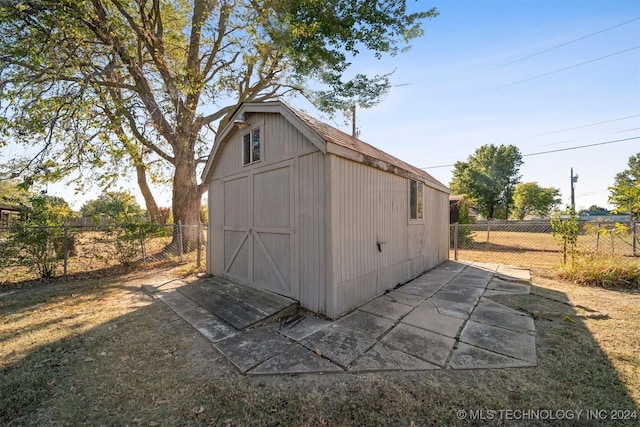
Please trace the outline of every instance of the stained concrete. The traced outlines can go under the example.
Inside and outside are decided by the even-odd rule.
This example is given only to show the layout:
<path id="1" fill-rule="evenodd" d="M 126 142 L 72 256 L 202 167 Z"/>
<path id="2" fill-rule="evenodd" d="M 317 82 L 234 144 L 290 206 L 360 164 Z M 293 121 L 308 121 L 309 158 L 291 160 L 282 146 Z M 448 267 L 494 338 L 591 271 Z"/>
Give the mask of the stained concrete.
<path id="1" fill-rule="evenodd" d="M 353 372 L 414 371 L 438 369 L 478 369 L 527 367 L 536 366 L 535 329 L 532 317 L 491 300 L 492 295 L 513 295 L 529 293 L 530 273 L 525 269 L 494 264 L 466 263 L 449 261 L 408 283 L 371 301 L 340 319 L 332 321 L 297 308 L 293 300 L 250 288 L 226 278 L 217 277 L 202 279 L 189 283 L 174 281 L 143 285 L 144 290 L 160 299 L 199 331 L 243 373 L 250 375 L 264 375 Z"/>

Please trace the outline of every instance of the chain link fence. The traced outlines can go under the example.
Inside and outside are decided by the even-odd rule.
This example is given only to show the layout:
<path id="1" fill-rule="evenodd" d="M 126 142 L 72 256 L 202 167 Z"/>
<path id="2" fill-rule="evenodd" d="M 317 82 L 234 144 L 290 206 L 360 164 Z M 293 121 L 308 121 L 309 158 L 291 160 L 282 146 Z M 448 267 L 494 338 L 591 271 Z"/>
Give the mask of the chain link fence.
<path id="1" fill-rule="evenodd" d="M 29 227 L 20 227 L 0 228 L 0 284 L 36 279 L 73 276 L 81 273 L 100 272 L 104 274 L 110 269 L 120 267 L 151 266 L 161 263 L 193 263 L 198 270 L 203 266 L 206 252 L 207 225 L 196 225 L 136 223 L 134 224 L 79 226 Z"/>
<path id="2" fill-rule="evenodd" d="M 554 238 L 552 228 L 549 221 L 524 221 L 508 222 L 488 221 L 471 224 L 452 224 L 450 234 L 450 259 L 508 264 L 531 268 L 553 268 L 561 265 L 563 259 L 562 248 Z M 627 225 L 581 221 L 579 225 L 579 231 L 576 249 L 578 253 L 627 256 L 636 256 L 640 253 L 638 230 L 638 224 Z"/>

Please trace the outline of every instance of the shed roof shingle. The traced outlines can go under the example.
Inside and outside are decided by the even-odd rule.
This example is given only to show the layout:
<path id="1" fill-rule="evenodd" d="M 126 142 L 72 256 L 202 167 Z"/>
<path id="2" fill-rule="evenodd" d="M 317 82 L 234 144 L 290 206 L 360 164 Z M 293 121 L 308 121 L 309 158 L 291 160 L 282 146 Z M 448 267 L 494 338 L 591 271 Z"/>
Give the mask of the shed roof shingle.
<path id="1" fill-rule="evenodd" d="M 287 105 L 288 108 L 299 118 L 316 132 L 322 138 L 326 141 L 346 148 L 361 153 L 366 156 L 376 159 L 420 177 L 438 186 L 447 187 L 425 171 L 407 163 L 361 140 L 338 129 L 316 119 L 302 112 Z"/>

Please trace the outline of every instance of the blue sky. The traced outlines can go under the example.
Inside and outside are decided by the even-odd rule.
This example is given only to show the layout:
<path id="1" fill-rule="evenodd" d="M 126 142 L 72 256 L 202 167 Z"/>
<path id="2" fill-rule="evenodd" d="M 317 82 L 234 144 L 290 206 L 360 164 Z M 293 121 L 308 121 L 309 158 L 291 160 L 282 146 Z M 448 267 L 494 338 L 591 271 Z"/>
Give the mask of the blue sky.
<path id="1" fill-rule="evenodd" d="M 612 141 L 640 136 L 640 1 L 516 1 L 418 1 L 417 5 L 438 8 L 440 16 L 425 23 L 425 36 L 413 42 L 410 51 L 390 60 L 354 59 L 354 71 L 381 73 L 396 70 L 392 78 L 395 85 L 386 99 L 372 109 L 358 111 L 358 124 L 361 139 L 419 167 L 449 165 L 465 160 L 484 144 L 514 144 L 525 156 L 520 172 L 523 182 L 536 181 L 540 186 L 560 188 L 564 205 L 570 201 L 570 168 L 579 176 L 575 189 L 577 209 L 595 205 L 607 207 L 608 187 L 612 185 L 615 174 L 626 169 L 629 157 L 640 152 L 640 139 L 538 155 L 529 154 Z M 453 166 L 425 169 L 446 185 L 451 181 Z M 332 123 L 349 132 L 350 128 L 339 120 Z"/>

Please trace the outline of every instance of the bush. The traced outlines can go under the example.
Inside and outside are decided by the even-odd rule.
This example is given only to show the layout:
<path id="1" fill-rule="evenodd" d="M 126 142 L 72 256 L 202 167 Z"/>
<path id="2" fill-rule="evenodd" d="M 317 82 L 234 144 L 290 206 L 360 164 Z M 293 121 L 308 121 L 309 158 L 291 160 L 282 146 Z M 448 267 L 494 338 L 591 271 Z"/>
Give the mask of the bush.
<path id="1" fill-rule="evenodd" d="M 621 256 L 604 256 L 593 255 L 577 257 L 572 265 L 563 265 L 557 272 L 558 277 L 571 281 L 577 284 L 589 286 L 597 286 L 605 288 L 630 289 L 640 289 L 640 262 L 627 259 Z"/>

